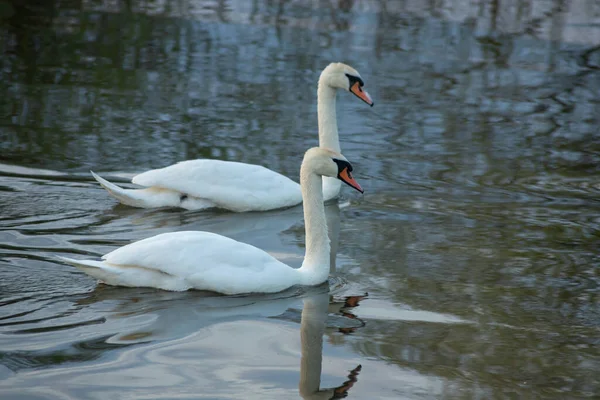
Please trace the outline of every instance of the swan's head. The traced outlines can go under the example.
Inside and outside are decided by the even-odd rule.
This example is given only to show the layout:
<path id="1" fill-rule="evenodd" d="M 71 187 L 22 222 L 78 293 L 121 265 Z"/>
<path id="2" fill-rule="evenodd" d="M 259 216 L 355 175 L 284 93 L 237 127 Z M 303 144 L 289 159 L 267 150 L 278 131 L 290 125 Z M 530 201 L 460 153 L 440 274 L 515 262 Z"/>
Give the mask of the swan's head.
<path id="1" fill-rule="evenodd" d="M 325 84 L 335 89 L 341 89 L 349 91 L 368 104 L 372 107 L 374 103 L 369 94 L 363 89 L 364 83 L 359 73 L 354 68 L 342 63 L 331 63 L 322 72 L 319 80 L 319 84 Z"/>
<path id="2" fill-rule="evenodd" d="M 353 178 L 352 174 L 353 168 L 349 161 L 341 154 L 326 148 L 318 147 L 313 147 L 306 152 L 301 167 L 301 174 L 305 171 L 311 172 L 323 176 L 336 178 L 362 193 L 364 193 L 364 191 L 358 182 Z"/>

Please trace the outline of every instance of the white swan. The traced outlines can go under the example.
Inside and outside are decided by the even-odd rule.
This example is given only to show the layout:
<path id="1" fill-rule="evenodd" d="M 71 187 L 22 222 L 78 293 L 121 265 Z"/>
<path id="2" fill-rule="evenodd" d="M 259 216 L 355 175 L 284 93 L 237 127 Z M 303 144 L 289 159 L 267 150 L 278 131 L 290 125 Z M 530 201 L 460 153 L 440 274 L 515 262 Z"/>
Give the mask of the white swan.
<path id="1" fill-rule="evenodd" d="M 322 188 L 322 176 L 334 177 L 346 183 L 362 193 L 362 189 L 352 176 L 352 165 L 340 154 L 328 149 L 317 147 L 307 150 L 301 167 L 300 176 L 306 231 L 306 254 L 300 269 L 291 268 L 258 248 L 229 238 L 208 232 L 188 231 L 162 234 L 130 244 L 104 255 L 101 261 L 59 258 L 107 284 L 134 287 L 153 287 L 166 290 L 181 291 L 191 289 L 207 290 L 227 294 L 278 292 L 295 285 L 317 285 L 327 281 L 330 269 L 330 246 L 327 229 Z"/>
<path id="2" fill-rule="evenodd" d="M 278 173 L 258 165 L 210 159 L 187 160 L 164 168 L 147 171 L 133 177 L 132 183 L 146 187 L 142 189 L 124 189 L 91 172 L 94 178 L 113 196 L 123 204 L 144 208 L 167 207 L 180 207 L 185 209 L 196 210 L 211 208 L 221 208 L 236 212 L 263 211 L 297 205 L 303 200 L 299 184 Z M 364 84 L 358 72 L 350 66 L 340 63 L 331 63 L 321 73 L 318 85 L 318 116 L 319 146 L 340 152 L 336 112 L 336 98 L 337 88 L 349 91 L 371 106 L 374 104 L 368 93 L 362 89 Z M 325 177 L 323 185 L 325 202 L 338 196 L 341 188 L 339 180 Z"/>

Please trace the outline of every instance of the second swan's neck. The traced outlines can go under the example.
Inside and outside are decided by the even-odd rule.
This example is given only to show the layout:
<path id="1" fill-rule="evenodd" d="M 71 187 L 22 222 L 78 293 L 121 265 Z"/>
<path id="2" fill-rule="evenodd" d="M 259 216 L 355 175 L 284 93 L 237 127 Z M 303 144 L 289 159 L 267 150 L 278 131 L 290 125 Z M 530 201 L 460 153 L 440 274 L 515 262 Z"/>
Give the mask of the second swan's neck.
<path id="1" fill-rule="evenodd" d="M 319 80 L 318 87 L 318 91 L 317 95 L 318 101 L 318 122 L 319 146 L 322 147 L 328 148 L 337 152 L 341 152 L 338 133 L 336 110 L 336 90 L 323 82 L 323 77 Z"/>
<path id="2" fill-rule="evenodd" d="M 336 104 L 336 100 L 337 90 L 325 83 L 325 79 L 322 75 L 319 80 L 317 98 L 318 96 L 318 123 L 319 145 L 321 147 L 328 148 L 337 152 L 341 152 L 337 125 Z M 338 196 L 341 188 L 341 183 L 338 179 L 325 177 L 324 182 L 323 189 L 326 201 Z"/>
<path id="3" fill-rule="evenodd" d="M 301 168 L 300 177 L 300 181 L 302 193 L 305 224 L 306 239 L 306 252 L 305 257 L 299 272 L 302 285 L 316 285 L 325 282 L 329 274 L 330 266 L 330 245 L 326 221 L 322 188 L 322 177 L 315 174 L 305 168 Z"/>

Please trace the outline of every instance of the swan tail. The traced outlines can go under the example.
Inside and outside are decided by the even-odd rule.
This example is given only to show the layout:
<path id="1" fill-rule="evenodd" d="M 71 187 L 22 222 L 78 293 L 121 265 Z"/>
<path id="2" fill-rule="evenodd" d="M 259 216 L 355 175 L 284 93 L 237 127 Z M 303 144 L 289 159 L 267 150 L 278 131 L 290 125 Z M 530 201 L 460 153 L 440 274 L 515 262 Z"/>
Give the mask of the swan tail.
<path id="1" fill-rule="evenodd" d="M 185 279 L 159 271 L 133 265 L 127 266 L 122 266 L 110 264 L 105 261 L 85 260 L 80 260 L 57 256 L 59 260 L 77 268 L 86 274 L 106 284 L 115 286 L 136 287 L 151 287 L 173 291 L 183 291 L 188 290 L 190 286 Z"/>
<path id="2" fill-rule="evenodd" d="M 83 272 L 103 282 L 107 282 L 114 281 L 114 278 L 118 275 L 115 270 L 101 261 L 89 260 L 80 260 L 59 256 L 56 257 L 63 262 L 64 262 L 77 268 Z"/>
<path id="3" fill-rule="evenodd" d="M 123 204 L 130 206 L 141 208 L 170 207 L 180 206 L 181 201 L 178 193 L 170 190 L 156 188 L 134 189 L 124 189 L 112 183 L 101 177 L 92 171 L 90 171 L 95 180 L 116 199 Z"/>
<path id="4" fill-rule="evenodd" d="M 86 260 L 78 260 L 66 257 L 59 256 L 55 256 L 62 261 L 78 268 L 101 268 L 101 269 L 105 267 L 104 263 L 102 261 Z"/>

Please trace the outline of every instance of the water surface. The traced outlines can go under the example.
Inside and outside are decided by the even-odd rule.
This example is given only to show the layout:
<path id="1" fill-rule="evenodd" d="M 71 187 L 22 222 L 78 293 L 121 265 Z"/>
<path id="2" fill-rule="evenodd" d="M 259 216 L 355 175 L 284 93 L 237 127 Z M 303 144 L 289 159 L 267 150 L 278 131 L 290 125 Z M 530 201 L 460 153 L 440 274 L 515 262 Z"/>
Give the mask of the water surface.
<path id="1" fill-rule="evenodd" d="M 600 8 L 595 0 L 357 1 L 306 2 L 244 1 L 2 1 L 0 7 L 0 393 L 6 399 L 179 398 L 233 399 L 302 398 L 410 399 L 595 398 L 600 394 L 599 240 L 600 236 Z M 363 197 L 344 188 L 341 205 L 327 204 L 335 264 L 329 284 L 314 288 L 293 288 L 277 295 L 229 297 L 194 291 L 183 293 L 106 287 L 59 261 L 54 256 L 98 256 L 132 241 L 160 233 L 185 230 L 209 230 L 258 246 L 293 266 L 299 267 L 305 246 L 301 207 L 264 213 L 232 214 L 218 211 L 142 210 L 118 205 L 89 175 L 90 168 L 126 186 L 132 174 L 187 159 L 214 158 L 262 164 L 296 179 L 303 151 L 316 144 L 316 81 L 321 70 L 331 61 L 346 61 L 359 70 L 376 105 L 371 109 L 346 92 L 338 95 L 338 117 L 342 147 L 366 193 Z"/>

